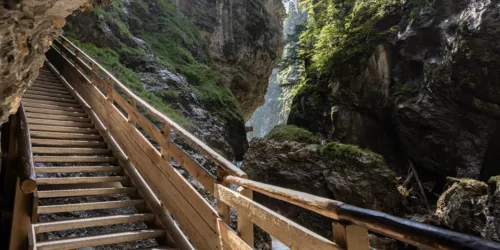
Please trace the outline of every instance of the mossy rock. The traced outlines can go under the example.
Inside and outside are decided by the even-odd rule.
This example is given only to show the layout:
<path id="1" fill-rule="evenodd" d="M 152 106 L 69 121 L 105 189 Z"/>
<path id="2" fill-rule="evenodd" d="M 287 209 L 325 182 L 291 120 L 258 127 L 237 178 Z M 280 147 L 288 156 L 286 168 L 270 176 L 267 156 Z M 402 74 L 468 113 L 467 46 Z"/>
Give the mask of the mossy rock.
<path id="1" fill-rule="evenodd" d="M 315 144 L 319 144 L 321 140 L 311 132 L 305 129 L 292 125 L 286 125 L 284 126 L 279 126 L 274 128 L 267 137 L 270 139 L 277 141 L 293 141 L 302 143 Z"/>

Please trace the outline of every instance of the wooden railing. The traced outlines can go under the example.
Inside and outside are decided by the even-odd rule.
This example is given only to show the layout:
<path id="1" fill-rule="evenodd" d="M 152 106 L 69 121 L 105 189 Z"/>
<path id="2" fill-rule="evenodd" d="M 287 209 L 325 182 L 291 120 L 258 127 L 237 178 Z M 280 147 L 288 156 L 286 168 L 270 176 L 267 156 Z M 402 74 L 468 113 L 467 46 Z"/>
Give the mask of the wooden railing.
<path id="1" fill-rule="evenodd" d="M 137 96 L 96 62 L 64 37 L 54 41 L 54 47 L 47 54 L 48 60 L 60 73 L 71 87 L 71 91 L 85 102 L 90 113 L 94 115 L 100 130 L 115 143 L 114 150 L 120 150 L 121 160 L 125 161 L 126 171 L 143 179 L 141 184 L 151 190 L 151 199 L 158 200 L 158 206 L 164 207 L 176 221 L 189 240 L 197 249 L 252 249 L 254 244 L 254 223 L 292 249 L 369 249 L 368 230 L 405 242 L 423 249 L 500 249 L 500 244 L 399 218 L 382 213 L 350 206 L 344 203 L 270 185 L 248 180 L 246 174 L 191 134 Z M 327 239 L 313 232 L 256 202 L 252 198 L 254 191 L 304 208 L 335 220 L 332 226 L 334 233 L 334 239 Z M 216 165 L 216 177 L 205 169 L 179 146 L 172 141 L 172 134 L 183 140 Z M 176 161 L 217 200 L 215 209 L 180 173 L 171 166 L 172 160 Z M 237 232 L 229 227 L 230 207 L 237 211 Z M 185 242 L 177 245 L 182 249 L 190 249 L 189 243 L 178 235 L 173 237 L 176 242 Z M 240 186 L 237 191 L 230 189 L 229 184 L 235 184 Z M 162 223 L 173 223 L 166 219 Z"/>
<path id="2" fill-rule="evenodd" d="M 28 125 L 26 114 L 23 106 L 21 105 L 16 114 L 10 117 L 9 122 L 10 131 L 8 137 L 9 139 L 7 152 L 6 167 L 15 172 L 15 176 L 7 176 L 7 179 L 16 179 L 15 188 L 13 192 L 14 198 L 10 243 L 9 249 L 26 249 L 28 246 L 26 241 L 26 237 L 29 233 L 33 219 L 33 203 L 36 198 L 34 193 L 37 188 L 36 175 L 34 167 L 31 145 L 30 131 Z"/>

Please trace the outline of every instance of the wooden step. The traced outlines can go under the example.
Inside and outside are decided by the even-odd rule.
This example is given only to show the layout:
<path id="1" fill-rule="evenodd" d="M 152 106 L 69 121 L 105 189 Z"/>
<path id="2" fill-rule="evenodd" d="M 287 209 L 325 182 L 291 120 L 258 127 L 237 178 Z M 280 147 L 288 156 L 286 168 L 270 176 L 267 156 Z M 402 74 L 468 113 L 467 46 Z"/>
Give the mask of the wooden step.
<path id="1" fill-rule="evenodd" d="M 84 134 L 98 134 L 98 130 L 94 129 L 86 128 L 63 127 L 64 126 L 55 126 L 41 125 L 31 124 L 29 125 L 30 131 L 40 131 L 61 132 L 73 133 Z"/>
<path id="2" fill-rule="evenodd" d="M 84 147 L 101 148 L 106 146 L 106 142 L 92 141 L 87 141 L 65 140 L 43 139 L 32 139 L 32 145 L 35 146 L 48 146 L 69 147 Z"/>
<path id="3" fill-rule="evenodd" d="M 23 106 L 28 107 L 43 108 L 57 110 L 74 112 L 78 112 L 82 113 L 86 112 L 81 108 L 75 107 L 68 107 L 57 105 L 47 104 L 43 104 L 31 102 L 28 100 L 23 100 Z"/>
<path id="4" fill-rule="evenodd" d="M 166 232 L 162 230 L 143 230 L 124 232 L 108 234 L 93 236 L 81 237 L 59 240 L 43 242 L 36 242 L 37 250 L 51 250 L 74 249 L 83 248 L 97 246 L 106 245 L 139 240 L 151 238 L 157 238 L 165 236 Z"/>
<path id="5" fill-rule="evenodd" d="M 74 173 L 78 172 L 85 173 L 109 172 L 121 172 L 121 167 L 119 166 L 73 166 L 71 167 L 35 167 L 36 174 L 37 173 Z"/>
<path id="6" fill-rule="evenodd" d="M 61 97 L 51 97 L 39 95 L 35 95 L 26 93 L 23 96 L 23 98 L 38 100 L 55 101 L 63 103 L 75 104 L 78 103 L 76 100 L 71 97 L 67 98 Z"/>
<path id="7" fill-rule="evenodd" d="M 67 88 L 65 86 L 61 85 L 55 85 L 43 83 L 37 82 L 35 81 L 34 85 L 32 86 L 39 88 L 50 90 L 67 91 Z"/>
<path id="8" fill-rule="evenodd" d="M 86 118 L 86 114 L 81 114 L 84 115 L 79 117 L 69 116 L 54 115 L 48 114 L 43 114 L 27 112 L 26 114 L 28 118 L 37 118 L 51 120 L 71 121 L 82 122 L 90 122 L 90 120 L 87 116 Z"/>
<path id="9" fill-rule="evenodd" d="M 114 157 L 105 157 L 83 156 L 34 156 L 33 159 L 34 162 L 51 163 L 109 163 L 116 162 L 116 158 Z"/>
<path id="10" fill-rule="evenodd" d="M 72 103 L 56 101 L 47 100 L 43 100 L 32 98 L 25 96 L 24 95 L 22 101 L 25 102 L 23 101 L 39 104 L 47 104 L 59 106 L 64 107 L 70 107 L 81 108 L 81 105 L 77 103 Z"/>
<path id="11" fill-rule="evenodd" d="M 96 227 L 119 224 L 128 223 L 150 221 L 154 220 L 154 214 L 148 213 L 143 213 L 141 214 L 117 215 L 98 217 L 79 219 L 59 221 L 39 223 L 33 225 L 34 227 L 35 233 L 40 233 L 51 232 L 92 227 Z"/>
<path id="12" fill-rule="evenodd" d="M 25 94 L 37 96 L 45 96 L 49 97 L 62 98 L 71 99 L 74 97 L 70 94 L 62 94 L 49 92 L 43 91 L 39 91 L 28 89 L 25 93 Z"/>
<path id="13" fill-rule="evenodd" d="M 30 86 L 28 89 L 28 91 L 31 90 L 42 92 L 56 93 L 61 94 L 66 94 L 70 95 L 70 92 L 66 90 L 59 90 L 43 88 L 38 86 Z"/>
<path id="14" fill-rule="evenodd" d="M 99 188 L 79 189 L 57 190 L 38 191 L 39 198 L 49 198 L 70 197 L 93 196 L 105 195 L 126 194 L 133 196 L 137 195 L 137 188 Z"/>
<path id="15" fill-rule="evenodd" d="M 104 209 L 119 208 L 127 207 L 144 206 L 144 200 L 125 200 L 123 201 L 108 201 L 104 202 L 84 203 L 67 204 L 59 205 L 50 205 L 38 206 L 38 214 L 43 214 L 58 213 L 80 211 L 84 211 Z"/>
<path id="16" fill-rule="evenodd" d="M 38 75 L 40 76 L 35 80 L 40 83 L 44 83 L 58 85 L 62 85 L 62 84 L 58 78 L 54 76 L 43 76 Z"/>
<path id="17" fill-rule="evenodd" d="M 25 109 L 27 113 L 33 113 L 48 114 L 66 116 L 72 116 L 79 117 L 86 116 L 86 113 L 82 112 L 73 112 L 67 111 L 57 110 L 42 108 L 26 107 Z"/>
<path id="18" fill-rule="evenodd" d="M 86 134 L 66 133 L 51 132 L 37 131 L 30 131 L 30 134 L 32 138 L 43 138 L 64 139 L 85 139 L 98 140 L 103 138 L 99 135 L 93 134 Z"/>
<path id="19" fill-rule="evenodd" d="M 36 154 L 45 154 L 66 155 L 72 155 L 91 154 L 96 155 L 103 154 L 107 154 L 111 153 L 111 149 L 86 148 L 68 148 L 48 147 L 32 147 L 32 152 Z"/>
<path id="20" fill-rule="evenodd" d="M 33 124 L 42 125 L 61 126 L 69 127 L 88 128 L 93 128 L 94 126 L 92 123 L 84 122 L 69 121 L 55 120 L 50 120 L 35 118 L 28 118 L 28 122 L 30 125 Z"/>
<path id="21" fill-rule="evenodd" d="M 130 178 L 126 176 L 102 176 L 100 177 L 65 177 L 43 178 L 37 178 L 37 184 L 40 185 L 49 185 L 70 184 L 81 184 L 98 183 L 121 182 L 127 182 Z"/>

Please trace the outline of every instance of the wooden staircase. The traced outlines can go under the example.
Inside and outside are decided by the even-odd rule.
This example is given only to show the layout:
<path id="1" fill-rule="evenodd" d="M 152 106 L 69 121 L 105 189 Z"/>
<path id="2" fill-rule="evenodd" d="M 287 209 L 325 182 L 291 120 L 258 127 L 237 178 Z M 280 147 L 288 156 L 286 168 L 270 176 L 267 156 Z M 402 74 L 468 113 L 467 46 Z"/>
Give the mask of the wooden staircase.
<path id="1" fill-rule="evenodd" d="M 102 249 L 172 249 L 167 246 L 159 246 L 166 243 L 167 231 L 155 222 L 155 216 L 125 172 L 79 102 L 52 72 L 49 68 L 43 67 L 36 82 L 24 95 L 22 101 L 29 124 L 38 189 L 35 193 L 32 217 L 32 227 L 37 240 L 34 248 L 41 250 L 50 249 L 77 249 L 90 247 L 100 250 L 99 246 L 110 245 Z"/>

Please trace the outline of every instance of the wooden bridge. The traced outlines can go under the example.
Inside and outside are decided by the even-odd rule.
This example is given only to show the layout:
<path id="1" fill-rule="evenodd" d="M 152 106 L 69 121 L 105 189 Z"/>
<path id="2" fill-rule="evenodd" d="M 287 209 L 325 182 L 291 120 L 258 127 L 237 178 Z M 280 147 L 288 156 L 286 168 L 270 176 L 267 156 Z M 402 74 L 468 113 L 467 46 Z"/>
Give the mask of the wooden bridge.
<path id="1" fill-rule="evenodd" d="M 11 174 L 16 173 L 13 219 L 9 249 L 76 249 L 114 244 L 118 249 L 128 249 L 127 241 L 148 249 L 254 249 L 254 224 L 293 249 L 338 249 L 361 250 L 369 249 L 368 232 L 389 237 L 423 249 L 500 249 L 500 244 L 395 217 L 387 214 L 355 207 L 336 201 L 249 180 L 242 171 L 188 132 L 138 97 L 102 67 L 64 37 L 59 37 L 47 53 L 47 60 L 38 78 L 23 96 L 21 109 L 3 128 L 2 139 L 4 165 Z M 332 219 L 333 239 L 327 239 L 254 201 L 253 191 L 306 209 Z M 207 171 L 184 150 L 197 151 L 215 166 L 216 172 Z M 173 160 L 201 185 L 195 187 L 171 165 Z M 237 212 L 235 229 L 230 227 L 230 207 Z M 116 225 L 129 225 L 120 227 L 122 231 L 117 230 Z M 173 138 L 183 143 L 174 143 Z"/>

